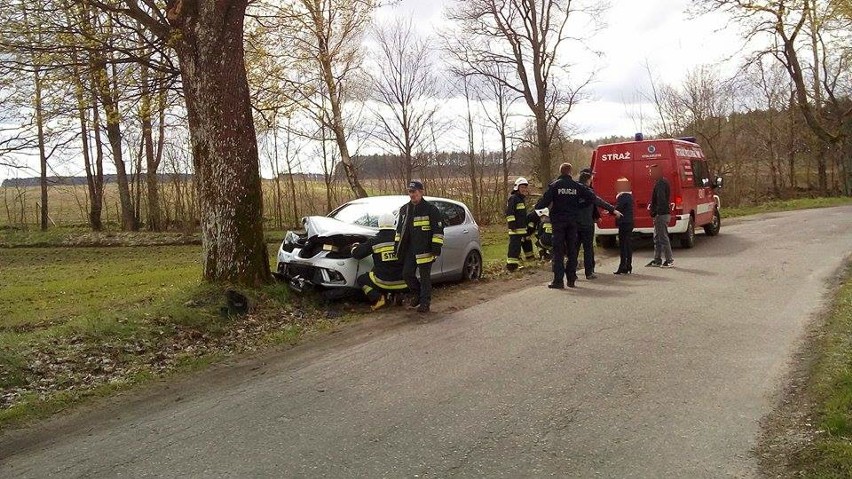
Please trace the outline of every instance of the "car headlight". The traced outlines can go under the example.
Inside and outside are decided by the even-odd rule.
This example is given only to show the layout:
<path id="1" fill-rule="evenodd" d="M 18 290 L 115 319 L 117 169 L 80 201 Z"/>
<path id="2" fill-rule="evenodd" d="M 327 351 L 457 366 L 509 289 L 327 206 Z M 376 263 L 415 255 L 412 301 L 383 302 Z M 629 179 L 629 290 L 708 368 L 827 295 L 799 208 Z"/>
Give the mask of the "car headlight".
<path id="1" fill-rule="evenodd" d="M 295 232 L 291 231 L 287 231 L 284 238 L 283 243 L 285 245 L 291 244 L 293 245 L 297 244 L 300 238 L 299 237 Z"/>

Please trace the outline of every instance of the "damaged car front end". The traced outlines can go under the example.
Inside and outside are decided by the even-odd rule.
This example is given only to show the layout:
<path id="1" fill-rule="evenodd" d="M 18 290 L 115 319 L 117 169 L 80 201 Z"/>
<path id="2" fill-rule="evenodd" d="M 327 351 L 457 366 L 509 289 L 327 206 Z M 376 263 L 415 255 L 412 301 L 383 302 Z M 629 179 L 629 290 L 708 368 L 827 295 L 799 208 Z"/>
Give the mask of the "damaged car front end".
<path id="1" fill-rule="evenodd" d="M 377 234 L 377 229 L 358 225 L 348 224 L 333 218 L 317 216 L 303 218 L 304 231 L 298 232 L 291 231 L 286 234 L 278 253 L 277 269 L 278 277 L 288 283 L 290 287 L 297 291 L 302 292 L 312 289 L 322 289 L 332 296 L 336 293 L 343 295 L 350 293 L 355 286 L 355 281 L 358 275 L 372 269 L 372 261 L 369 257 L 360 261 L 351 257 L 351 249 L 354 244 L 363 242 Z"/>

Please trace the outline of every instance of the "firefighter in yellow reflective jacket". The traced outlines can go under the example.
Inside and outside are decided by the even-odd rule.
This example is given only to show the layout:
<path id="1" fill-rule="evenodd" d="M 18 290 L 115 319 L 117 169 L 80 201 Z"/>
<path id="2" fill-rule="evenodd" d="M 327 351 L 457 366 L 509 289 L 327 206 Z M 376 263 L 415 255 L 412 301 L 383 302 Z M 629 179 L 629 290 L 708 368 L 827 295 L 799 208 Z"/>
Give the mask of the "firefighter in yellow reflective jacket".
<path id="1" fill-rule="evenodd" d="M 508 227 L 509 239 L 506 267 L 510 272 L 519 269 L 522 249 L 526 262 L 534 259 L 533 245 L 528 233 L 527 216 L 527 211 L 525 200 L 529 192 L 529 184 L 525 178 L 519 177 L 514 184 L 513 190 L 507 202 L 506 217 Z"/>
<path id="2" fill-rule="evenodd" d="M 378 221 L 379 231 L 377 235 L 366 242 L 354 245 L 351 251 L 352 257 L 360 260 L 372 254 L 373 264 L 373 269 L 357 278 L 356 282 L 362 289 L 368 298 L 373 303 L 372 308 L 373 312 L 385 305 L 388 293 L 400 293 L 408 288 L 402 277 L 402 265 L 395 252 L 395 219 L 392 214 L 387 213 L 380 216 Z"/>
<path id="3" fill-rule="evenodd" d="M 424 188 L 422 182 L 414 180 L 409 183 L 408 190 L 410 201 L 400 208 L 396 230 L 397 253 L 403 265 L 403 277 L 413 295 L 409 306 L 422 313 L 429 312 L 431 299 L 431 274 L 432 264 L 440 254 L 444 241 L 444 227 L 441 215 L 436 206 L 423 198 Z"/>

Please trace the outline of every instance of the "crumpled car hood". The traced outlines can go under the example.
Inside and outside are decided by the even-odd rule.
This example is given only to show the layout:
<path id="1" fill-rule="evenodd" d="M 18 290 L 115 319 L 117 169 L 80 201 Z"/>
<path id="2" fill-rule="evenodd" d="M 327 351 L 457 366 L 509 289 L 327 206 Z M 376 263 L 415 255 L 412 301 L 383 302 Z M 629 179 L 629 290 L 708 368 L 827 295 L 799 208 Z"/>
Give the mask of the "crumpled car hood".
<path id="1" fill-rule="evenodd" d="M 322 237 L 327 237 L 335 235 L 357 235 L 371 237 L 376 235 L 378 230 L 373 228 L 346 223 L 336 219 L 323 216 L 310 216 L 304 218 L 303 223 L 307 234 L 307 238 Z"/>

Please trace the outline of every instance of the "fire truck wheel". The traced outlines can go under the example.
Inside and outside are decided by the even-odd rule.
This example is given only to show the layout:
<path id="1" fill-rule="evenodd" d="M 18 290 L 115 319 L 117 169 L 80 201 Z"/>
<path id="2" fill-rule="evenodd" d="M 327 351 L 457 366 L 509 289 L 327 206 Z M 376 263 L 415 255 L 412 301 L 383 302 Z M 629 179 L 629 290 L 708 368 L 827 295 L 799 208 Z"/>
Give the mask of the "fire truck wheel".
<path id="1" fill-rule="evenodd" d="M 715 207 L 712 222 L 704 226 L 704 231 L 707 236 L 715 236 L 719 234 L 721 223 L 720 213 L 717 207 L 716 209 Z"/>
<path id="2" fill-rule="evenodd" d="M 686 231 L 681 235 L 680 242 L 682 248 L 688 249 L 693 247 L 695 243 L 695 231 L 694 220 L 691 216 Z"/>

